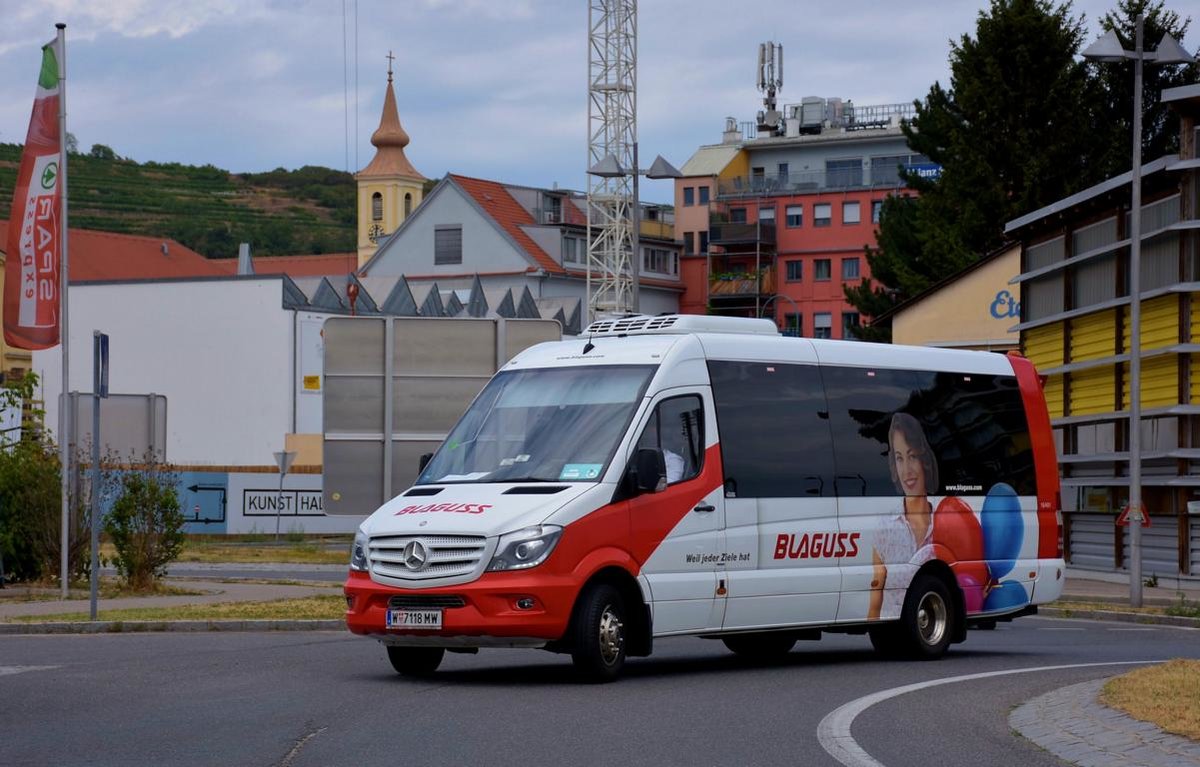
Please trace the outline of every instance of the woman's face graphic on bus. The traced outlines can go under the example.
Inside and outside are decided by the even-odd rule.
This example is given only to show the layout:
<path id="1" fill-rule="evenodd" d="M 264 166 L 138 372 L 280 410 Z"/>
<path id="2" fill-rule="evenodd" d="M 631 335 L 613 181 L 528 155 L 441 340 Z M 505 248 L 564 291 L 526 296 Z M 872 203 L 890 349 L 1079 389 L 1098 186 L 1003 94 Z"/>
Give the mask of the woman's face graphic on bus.
<path id="1" fill-rule="evenodd" d="M 927 492 L 923 454 L 919 446 L 909 444 L 903 433 L 899 430 L 895 430 L 892 435 L 892 456 L 894 463 L 895 475 L 905 496 L 926 496 Z"/>

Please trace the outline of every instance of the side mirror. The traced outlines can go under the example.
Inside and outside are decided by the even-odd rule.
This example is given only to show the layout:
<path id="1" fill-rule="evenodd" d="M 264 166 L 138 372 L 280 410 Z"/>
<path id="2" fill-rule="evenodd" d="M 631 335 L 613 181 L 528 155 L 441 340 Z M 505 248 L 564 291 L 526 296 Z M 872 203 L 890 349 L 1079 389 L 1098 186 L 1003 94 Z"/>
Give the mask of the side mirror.
<path id="1" fill-rule="evenodd" d="M 419 464 L 418 473 L 422 473 L 432 458 L 434 453 L 424 453 L 419 458 Z"/>
<path id="2" fill-rule="evenodd" d="M 635 488 L 641 492 L 660 492 L 666 489 L 667 485 L 665 458 L 662 450 L 654 448 L 642 448 L 637 451 L 634 461 L 635 481 Z"/>

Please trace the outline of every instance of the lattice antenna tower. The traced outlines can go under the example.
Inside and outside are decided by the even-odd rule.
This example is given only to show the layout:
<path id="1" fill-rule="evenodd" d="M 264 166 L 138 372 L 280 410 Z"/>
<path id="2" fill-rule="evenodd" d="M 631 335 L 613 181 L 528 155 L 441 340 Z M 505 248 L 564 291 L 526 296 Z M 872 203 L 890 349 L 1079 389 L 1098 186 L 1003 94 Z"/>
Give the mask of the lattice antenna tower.
<path id="1" fill-rule="evenodd" d="M 637 173 L 635 150 L 636 141 L 637 0 L 589 0 L 588 169 L 594 169 L 607 157 L 615 158 L 619 173 L 602 176 L 589 174 L 587 193 L 588 229 L 588 278 L 587 283 L 589 322 L 599 316 L 630 313 L 634 306 L 632 263 L 632 238 L 633 174 Z"/>

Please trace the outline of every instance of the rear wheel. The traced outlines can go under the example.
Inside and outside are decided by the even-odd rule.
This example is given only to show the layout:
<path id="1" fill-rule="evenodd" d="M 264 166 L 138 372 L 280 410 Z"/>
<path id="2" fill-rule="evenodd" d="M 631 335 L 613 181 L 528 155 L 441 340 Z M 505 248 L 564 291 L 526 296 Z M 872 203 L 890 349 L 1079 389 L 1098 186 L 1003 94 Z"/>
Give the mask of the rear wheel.
<path id="1" fill-rule="evenodd" d="M 431 675 L 439 666 L 445 654 L 445 650 L 440 648 L 387 646 L 387 652 L 389 660 L 395 671 L 402 675 L 412 677 L 422 677 Z"/>
<path id="2" fill-rule="evenodd" d="M 920 573 L 914 579 L 906 595 L 900 621 L 896 628 L 901 652 L 909 658 L 930 660 L 940 658 L 948 649 L 955 631 L 955 622 L 958 618 L 947 586 L 940 578 L 928 573 Z"/>
<path id="3" fill-rule="evenodd" d="M 775 633 L 748 634 L 723 637 L 723 641 L 727 648 L 734 653 L 749 659 L 770 660 L 779 658 L 790 652 L 796 642 L 796 638 L 787 634 Z"/>
<path id="4" fill-rule="evenodd" d="M 623 667 L 626 657 L 626 615 L 624 602 L 619 592 L 612 586 L 601 583 L 590 587 L 580 598 L 572 631 L 572 658 L 575 666 L 585 680 L 593 682 L 608 682 L 616 679 Z"/>

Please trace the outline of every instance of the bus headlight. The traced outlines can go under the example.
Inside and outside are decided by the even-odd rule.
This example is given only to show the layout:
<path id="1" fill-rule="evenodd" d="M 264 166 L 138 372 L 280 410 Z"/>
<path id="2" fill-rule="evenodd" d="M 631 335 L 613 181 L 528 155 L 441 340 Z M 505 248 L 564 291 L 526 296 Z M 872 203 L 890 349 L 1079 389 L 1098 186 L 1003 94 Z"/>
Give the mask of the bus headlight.
<path id="1" fill-rule="evenodd" d="M 490 571 L 504 571 L 530 568 L 540 564 L 550 555 L 562 534 L 562 527 L 554 525 L 540 525 L 526 528 L 500 536 L 496 552 L 486 570 Z"/>
<path id="2" fill-rule="evenodd" d="M 368 570 L 368 560 L 367 556 L 368 544 L 368 538 L 365 532 L 360 528 L 356 533 L 352 548 L 350 564 L 351 571 L 362 571 L 364 572 Z"/>

